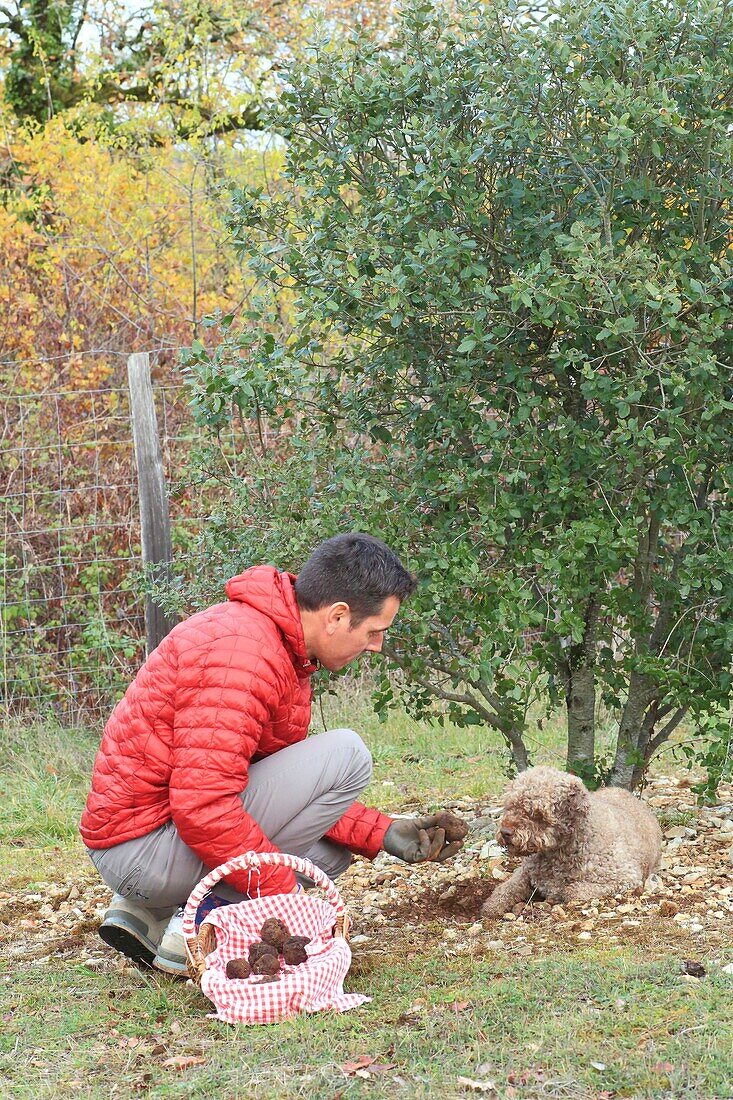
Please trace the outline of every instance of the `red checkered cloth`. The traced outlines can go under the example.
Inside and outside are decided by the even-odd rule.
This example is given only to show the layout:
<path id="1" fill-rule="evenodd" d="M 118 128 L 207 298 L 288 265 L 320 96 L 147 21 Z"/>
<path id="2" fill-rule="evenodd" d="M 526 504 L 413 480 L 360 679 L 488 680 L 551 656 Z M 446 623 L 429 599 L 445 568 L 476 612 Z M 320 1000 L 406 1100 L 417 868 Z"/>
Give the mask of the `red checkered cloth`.
<path id="1" fill-rule="evenodd" d="M 309 861 L 282 853 L 259 853 L 249 852 L 213 870 L 193 891 L 184 912 L 184 937 L 188 940 L 194 935 L 193 926 L 196 909 L 215 882 L 237 868 L 250 870 L 256 883 L 259 863 L 281 863 L 309 877 L 326 891 L 326 899 L 299 893 L 257 897 L 213 910 L 203 921 L 216 929 L 216 949 L 208 955 L 200 983 L 202 991 L 214 1004 L 216 1011 L 210 1016 L 231 1023 L 264 1024 L 277 1022 L 304 1012 L 314 1012 L 326 1009 L 345 1011 L 371 1000 L 363 994 L 345 994 L 342 984 L 351 963 L 351 951 L 345 937 L 332 934 L 339 917 L 345 917 L 345 906 L 334 884 Z M 295 967 L 283 964 L 280 979 L 265 982 L 257 975 L 242 979 L 227 979 L 225 971 L 228 960 L 247 957 L 250 944 L 259 940 L 262 923 L 271 916 L 282 920 L 292 935 L 307 936 L 311 942 L 306 945 L 307 961 Z"/>

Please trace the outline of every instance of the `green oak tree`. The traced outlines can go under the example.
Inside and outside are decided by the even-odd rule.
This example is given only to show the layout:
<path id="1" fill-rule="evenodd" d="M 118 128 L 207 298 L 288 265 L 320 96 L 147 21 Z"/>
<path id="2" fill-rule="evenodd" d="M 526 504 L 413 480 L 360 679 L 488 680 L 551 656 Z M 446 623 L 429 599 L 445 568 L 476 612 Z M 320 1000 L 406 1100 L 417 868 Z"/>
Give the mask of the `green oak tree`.
<path id="1" fill-rule="evenodd" d="M 183 357 L 199 415 L 217 428 L 236 410 L 280 435 L 235 482 L 232 503 L 206 535 L 208 561 L 218 546 L 223 569 L 263 557 L 294 563 L 312 538 L 356 526 L 389 538 L 418 570 L 423 582 L 389 648 L 412 711 L 429 714 L 437 698 L 455 720 L 490 724 L 501 732 L 519 769 L 530 760 L 529 708 L 540 697 L 568 714 L 567 766 L 590 780 L 633 787 L 655 753 L 685 717 L 728 752 L 733 596 L 731 317 L 733 10 L 726 2 L 551 0 L 540 12 L 513 0 L 469 7 L 457 18 L 423 1 L 407 7 L 389 43 L 368 35 L 315 47 L 310 61 L 295 68 L 270 124 L 287 142 L 286 186 L 236 192 L 232 225 L 237 245 L 260 277 L 262 303 L 226 330 L 213 356 L 197 343 Z M 268 292 L 283 288 L 295 297 L 295 322 L 286 330 L 268 304 Z M 397 690 L 386 670 L 377 695 L 385 705 Z M 599 718 L 613 730 L 610 745 L 599 740 Z"/>

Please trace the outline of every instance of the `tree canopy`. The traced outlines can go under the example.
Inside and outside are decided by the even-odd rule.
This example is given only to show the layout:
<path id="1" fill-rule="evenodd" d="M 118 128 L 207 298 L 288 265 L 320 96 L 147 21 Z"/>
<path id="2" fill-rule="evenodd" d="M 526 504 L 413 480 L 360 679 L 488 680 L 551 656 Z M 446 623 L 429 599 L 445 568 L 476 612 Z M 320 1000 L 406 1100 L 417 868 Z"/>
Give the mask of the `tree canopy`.
<path id="1" fill-rule="evenodd" d="M 279 91 L 278 73 L 284 62 L 302 50 L 314 22 L 321 19 L 335 36 L 355 22 L 371 24 L 385 20 L 388 6 L 350 0 L 324 0 L 312 6 L 285 0 L 144 0 L 134 7 L 121 0 L 8 0 L 0 5 L 0 31 L 5 29 L 5 101 L 18 117 L 44 123 L 53 116 L 89 105 L 102 109 L 108 126 L 141 134 L 148 128 L 148 136 L 160 140 L 169 134 L 186 139 L 261 128 L 261 105 Z"/>
<path id="2" fill-rule="evenodd" d="M 251 475 L 233 485 L 234 504 L 205 535 L 208 563 L 271 559 L 293 565 L 313 538 L 355 526 L 384 536 L 417 568 L 423 582 L 389 647 L 414 713 L 432 713 L 436 697 L 455 721 L 487 723 L 501 731 L 520 769 L 530 758 L 533 707 L 540 698 L 568 713 L 568 765 L 587 778 L 631 786 L 685 715 L 720 731 L 730 697 L 733 608 L 731 529 L 731 260 L 733 13 L 722 0 L 615 2 L 550 0 L 541 19 L 519 2 L 473 6 L 456 20 L 424 1 L 408 6 L 388 44 L 369 34 L 314 50 L 311 61 L 295 67 L 269 124 L 285 137 L 287 188 L 244 188 L 236 193 L 234 240 L 260 279 L 262 299 L 241 324 L 224 319 L 225 336 L 212 356 L 198 343 L 185 356 L 199 416 L 217 428 L 235 411 L 261 420 L 280 437 L 276 450 L 264 448 Z M 287 287 L 296 302 L 294 322 L 284 327 L 267 294 Z M 378 699 L 391 702 L 395 683 L 385 670 Z"/>

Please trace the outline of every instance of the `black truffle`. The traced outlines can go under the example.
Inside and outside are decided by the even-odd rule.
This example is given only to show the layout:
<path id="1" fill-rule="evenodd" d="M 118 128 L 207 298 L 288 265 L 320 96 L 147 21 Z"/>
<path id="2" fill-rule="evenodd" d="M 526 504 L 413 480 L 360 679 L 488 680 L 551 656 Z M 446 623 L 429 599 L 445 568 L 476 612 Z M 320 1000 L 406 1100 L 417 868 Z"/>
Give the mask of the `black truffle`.
<path id="1" fill-rule="evenodd" d="M 468 832 L 468 825 L 463 819 L 447 811 L 443 811 L 437 815 L 435 827 L 444 829 L 446 841 L 449 842 L 461 841 L 465 838 Z"/>
<path id="2" fill-rule="evenodd" d="M 254 966 L 255 962 L 265 955 L 269 955 L 277 958 L 277 949 L 270 944 L 257 941 L 250 945 L 248 955 L 248 959 L 250 966 Z"/>
<path id="3" fill-rule="evenodd" d="M 251 972 L 250 964 L 245 958 L 233 959 L 228 961 L 226 968 L 226 976 L 231 979 L 240 979 L 247 978 Z"/>
<path id="4" fill-rule="evenodd" d="M 290 936 L 290 932 L 284 924 L 278 918 L 269 918 L 263 924 L 261 930 L 261 935 L 262 941 L 275 947 L 279 953 L 282 951 L 284 943 Z"/>
<path id="5" fill-rule="evenodd" d="M 263 954 L 252 963 L 251 970 L 253 974 L 268 975 L 277 975 L 280 970 L 280 961 L 278 956 L 275 952 L 271 953 Z"/>
<path id="6" fill-rule="evenodd" d="M 283 946 L 283 959 L 286 964 L 293 965 L 298 965 L 306 961 L 308 957 L 304 946 L 311 941 L 306 937 L 295 936 L 288 939 Z"/>

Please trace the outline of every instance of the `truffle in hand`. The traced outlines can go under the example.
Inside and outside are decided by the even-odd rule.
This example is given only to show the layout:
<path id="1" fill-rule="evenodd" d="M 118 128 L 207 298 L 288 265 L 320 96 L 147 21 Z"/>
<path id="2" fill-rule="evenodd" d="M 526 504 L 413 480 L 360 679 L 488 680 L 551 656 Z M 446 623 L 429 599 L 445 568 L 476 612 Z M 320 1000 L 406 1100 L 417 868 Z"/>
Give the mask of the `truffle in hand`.
<path id="1" fill-rule="evenodd" d="M 305 945 L 310 942 L 310 938 L 299 936 L 289 937 L 284 944 L 283 949 L 283 959 L 286 964 L 293 965 L 298 965 L 306 961 L 308 957 L 305 949 Z"/>
<path id="2" fill-rule="evenodd" d="M 463 840 L 468 835 L 468 825 L 463 819 L 447 811 L 442 811 L 436 817 L 435 827 L 442 828 L 445 832 L 445 840 L 450 843 Z"/>
<path id="3" fill-rule="evenodd" d="M 247 959 L 241 958 L 239 959 L 232 959 L 227 962 L 226 969 L 226 977 L 232 979 L 243 979 L 249 977 L 251 969 Z"/>
<path id="4" fill-rule="evenodd" d="M 272 953 L 263 954 L 251 964 L 251 973 L 272 976 L 279 974 L 280 970 L 280 961 L 277 953 L 271 952 Z"/>
<path id="5" fill-rule="evenodd" d="M 290 932 L 284 924 L 278 918 L 269 918 L 263 924 L 260 931 L 262 941 L 275 947 L 278 952 L 282 951 L 285 942 L 290 936 Z"/>
<path id="6" fill-rule="evenodd" d="M 256 962 L 261 958 L 266 955 L 274 956 L 276 959 L 278 953 L 276 948 L 269 944 L 257 941 L 250 945 L 248 955 L 249 964 L 253 967 Z"/>

